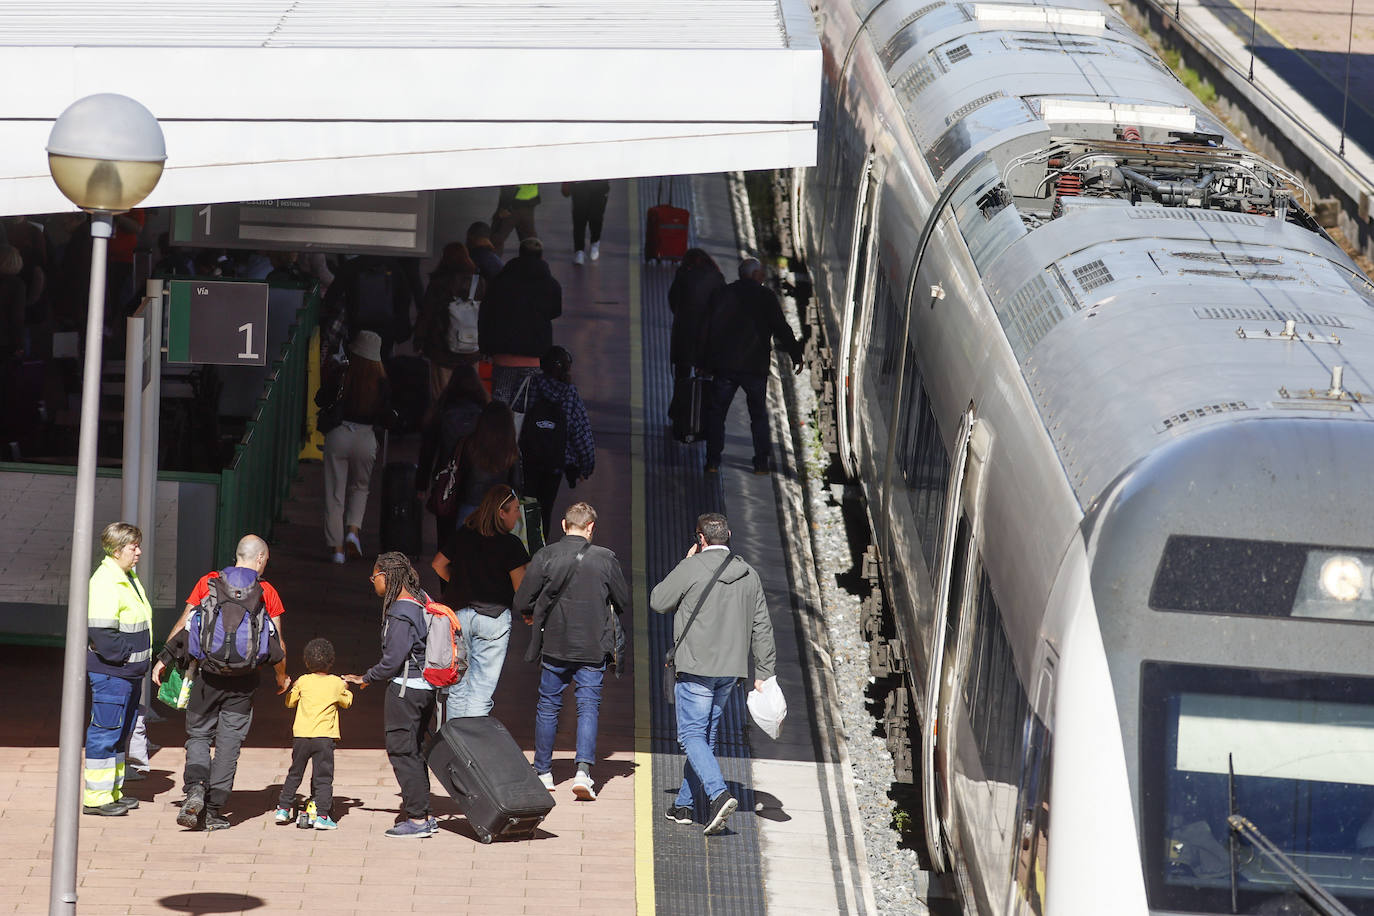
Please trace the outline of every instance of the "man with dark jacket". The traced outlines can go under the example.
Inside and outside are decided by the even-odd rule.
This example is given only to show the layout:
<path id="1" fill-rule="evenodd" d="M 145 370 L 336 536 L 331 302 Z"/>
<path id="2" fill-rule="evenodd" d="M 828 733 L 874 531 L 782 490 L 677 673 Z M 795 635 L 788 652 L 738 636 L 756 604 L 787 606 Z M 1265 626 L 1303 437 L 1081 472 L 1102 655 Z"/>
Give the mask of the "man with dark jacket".
<path id="1" fill-rule="evenodd" d="M 727 788 L 714 754 L 723 713 L 736 683 L 749 675 L 749 654 L 754 655 L 754 689 L 762 689 L 763 682 L 774 674 L 776 650 L 761 578 L 749 564 L 729 550 L 730 533 L 725 515 L 705 513 L 697 519 L 696 540 L 686 557 L 650 592 L 650 606 L 655 613 L 674 613 L 675 677 L 674 694 L 678 741 L 687 758 L 681 789 L 665 816 L 679 824 L 692 824 L 694 798 L 708 805 L 704 834 L 717 834 L 738 804 Z"/>
<path id="2" fill-rule="evenodd" d="M 766 392 L 773 338 L 789 351 L 796 373 L 801 371 L 802 348 L 783 315 L 777 296 L 762 284 L 764 273 L 761 263 L 753 258 L 741 261 L 738 280 L 721 289 L 713 301 L 707 324 L 702 360 L 713 379 L 704 420 L 707 442 L 705 470 L 709 473 L 718 471 L 723 450 L 726 417 L 736 391 L 743 387 L 749 412 L 754 449 L 753 468 L 756 474 L 770 473 L 770 440 L 766 401 Z"/>
<path id="3" fill-rule="evenodd" d="M 562 312 L 561 287 L 542 258 L 543 245 L 536 237 L 521 240 L 519 254 L 504 266 L 496 278 L 489 283 L 486 297 L 481 303 L 478 322 L 479 349 L 492 358 L 492 398 L 510 404 L 522 379 L 539 371 L 540 357 L 553 346 L 552 322 Z"/>
<path id="4" fill-rule="evenodd" d="M 590 801 L 596 798 L 589 767 L 594 763 L 601 690 L 608 662 L 615 665 L 618 676 L 623 668 L 616 637 L 619 626 L 616 616 L 630 607 L 629 591 L 616 555 L 608 549 L 591 544 L 597 516 L 593 507 L 583 501 L 569 507 L 562 522 L 564 538 L 539 550 L 531 560 L 512 604 L 534 628 L 526 661 L 541 661 L 541 675 L 535 721 L 535 751 L 533 765 L 542 783 L 551 791 L 555 788 L 551 771 L 554 737 L 566 687 L 574 684 L 578 705 L 575 775 L 572 790 L 578 800 Z"/>

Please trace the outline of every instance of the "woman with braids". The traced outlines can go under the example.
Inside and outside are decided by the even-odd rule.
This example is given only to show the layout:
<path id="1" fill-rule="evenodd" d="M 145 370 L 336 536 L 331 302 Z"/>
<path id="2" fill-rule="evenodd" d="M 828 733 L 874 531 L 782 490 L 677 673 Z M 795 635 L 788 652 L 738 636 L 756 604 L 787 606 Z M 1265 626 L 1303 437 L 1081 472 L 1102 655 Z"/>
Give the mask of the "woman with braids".
<path id="1" fill-rule="evenodd" d="M 386 750 L 401 790 L 403 819 L 385 832 L 388 837 L 419 838 L 431 836 L 438 826 L 430 814 L 429 778 L 421 751 L 436 704 L 435 690 L 422 676 L 427 631 L 423 608 L 429 599 L 406 555 L 391 551 L 378 556 L 370 577 L 375 593 L 383 599 L 382 658 L 363 675 L 344 675 L 344 680 L 363 689 L 373 684 L 385 683 L 384 721 Z"/>
<path id="2" fill-rule="evenodd" d="M 461 624 L 469 667 L 463 679 L 448 691 L 447 708 L 448 718 L 488 715 L 507 651 L 511 627 L 511 606 L 530 558 L 521 540 L 511 533 L 521 513 L 519 497 L 509 485 L 499 482 L 488 489 L 477 508 L 443 545 L 433 559 L 432 567 L 444 582 L 444 601 L 454 610 Z"/>

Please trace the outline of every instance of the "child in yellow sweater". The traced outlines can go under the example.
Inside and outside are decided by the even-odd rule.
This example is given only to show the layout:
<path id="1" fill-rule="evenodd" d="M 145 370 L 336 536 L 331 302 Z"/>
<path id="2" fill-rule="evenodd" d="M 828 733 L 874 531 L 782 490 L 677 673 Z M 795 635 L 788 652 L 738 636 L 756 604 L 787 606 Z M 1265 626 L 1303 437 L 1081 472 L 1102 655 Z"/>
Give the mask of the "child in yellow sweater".
<path id="1" fill-rule="evenodd" d="M 327 639 L 315 638 L 307 643 L 303 651 L 305 665 L 310 673 L 295 680 L 286 702 L 288 708 L 296 708 L 293 730 L 292 763 L 285 779 L 274 818 L 276 825 L 291 823 L 294 799 L 304 775 L 306 763 L 312 762 L 311 789 L 316 811 L 312 827 L 318 830 L 333 830 L 338 826 L 331 816 L 335 742 L 339 739 L 338 709 L 351 706 L 353 695 L 342 678 L 329 674 L 335 659 L 335 649 Z"/>

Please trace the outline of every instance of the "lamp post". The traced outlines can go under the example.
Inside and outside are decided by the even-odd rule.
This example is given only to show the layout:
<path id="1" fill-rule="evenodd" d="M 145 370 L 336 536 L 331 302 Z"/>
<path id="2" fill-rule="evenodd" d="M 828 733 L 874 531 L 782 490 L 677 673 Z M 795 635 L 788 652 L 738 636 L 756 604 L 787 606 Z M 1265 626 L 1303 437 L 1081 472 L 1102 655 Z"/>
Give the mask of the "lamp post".
<path id="1" fill-rule="evenodd" d="M 117 94 L 96 94 L 75 101 L 56 119 L 47 146 L 50 172 L 60 191 L 81 209 L 91 214 L 92 256 L 86 330 L 66 636 L 63 672 L 58 772 L 49 905 L 49 916 L 65 916 L 76 913 L 76 861 L 82 782 L 83 715 L 85 698 L 88 595 L 93 529 L 93 510 L 108 239 L 113 232 L 113 217 L 139 204 L 158 183 L 166 156 L 162 132 L 154 116 L 137 101 Z"/>

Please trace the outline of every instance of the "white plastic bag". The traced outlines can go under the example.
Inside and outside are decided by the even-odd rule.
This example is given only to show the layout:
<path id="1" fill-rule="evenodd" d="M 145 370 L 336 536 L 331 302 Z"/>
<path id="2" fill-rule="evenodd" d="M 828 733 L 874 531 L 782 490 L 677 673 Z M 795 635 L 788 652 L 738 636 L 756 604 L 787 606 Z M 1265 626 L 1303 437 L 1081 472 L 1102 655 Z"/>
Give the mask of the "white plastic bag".
<path id="1" fill-rule="evenodd" d="M 787 711 L 786 702 L 775 675 L 763 682 L 762 689 L 751 690 L 747 695 L 747 706 L 754 723 L 771 738 L 775 740 L 779 737 Z"/>

